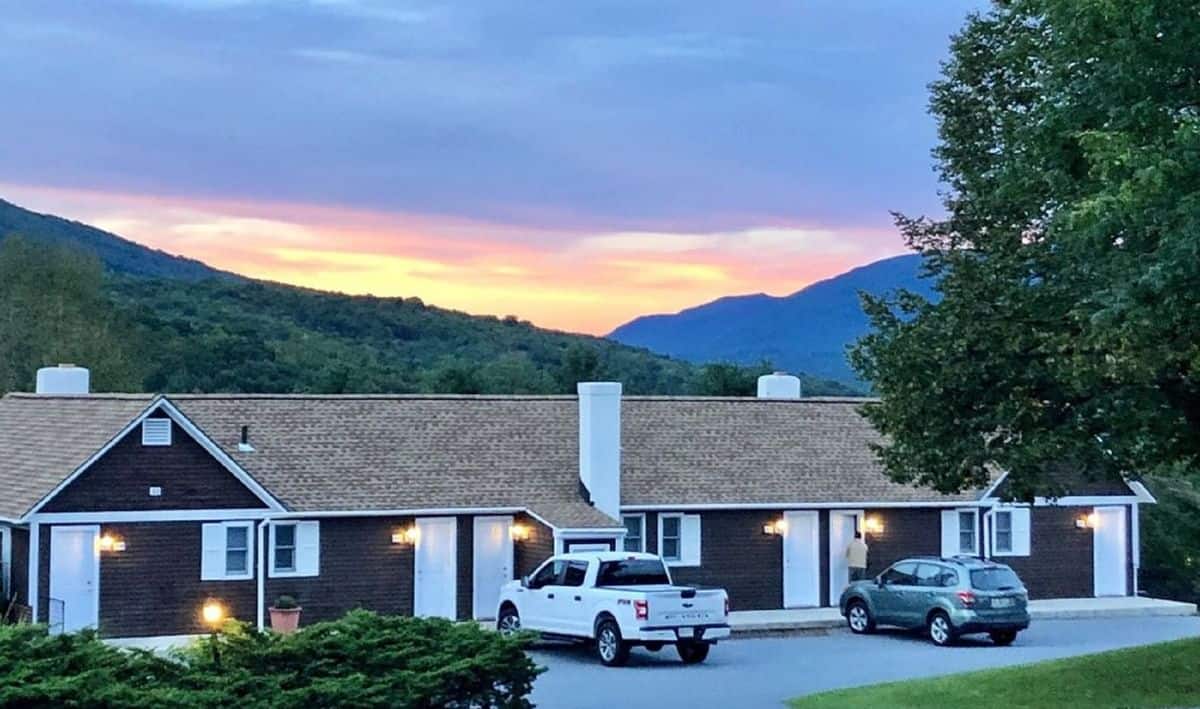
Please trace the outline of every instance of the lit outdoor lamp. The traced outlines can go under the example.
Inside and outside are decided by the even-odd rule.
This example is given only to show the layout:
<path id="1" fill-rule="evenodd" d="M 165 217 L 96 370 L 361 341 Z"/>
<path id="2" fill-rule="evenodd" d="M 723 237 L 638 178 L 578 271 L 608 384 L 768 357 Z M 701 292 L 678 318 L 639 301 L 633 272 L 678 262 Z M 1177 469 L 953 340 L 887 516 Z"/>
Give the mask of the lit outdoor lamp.
<path id="1" fill-rule="evenodd" d="M 218 635 L 227 615 L 225 607 L 218 601 L 214 599 L 209 599 L 203 605 L 201 611 L 202 620 L 210 629 L 211 634 L 210 639 L 214 665 L 219 668 L 221 663 Z"/>

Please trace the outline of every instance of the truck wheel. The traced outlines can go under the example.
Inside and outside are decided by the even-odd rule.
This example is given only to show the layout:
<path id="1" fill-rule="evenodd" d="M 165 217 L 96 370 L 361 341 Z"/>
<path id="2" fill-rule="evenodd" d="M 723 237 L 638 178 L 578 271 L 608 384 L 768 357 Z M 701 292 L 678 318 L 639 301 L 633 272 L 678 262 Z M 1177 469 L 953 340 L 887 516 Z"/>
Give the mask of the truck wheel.
<path id="1" fill-rule="evenodd" d="M 942 611 L 935 611 L 929 619 L 928 634 L 931 641 L 936 645 L 944 647 L 953 644 L 955 637 L 954 629 L 947 614 Z"/>
<path id="2" fill-rule="evenodd" d="M 1011 645 L 1015 640 L 1017 636 L 1017 631 L 1009 630 L 999 630 L 990 633 L 990 637 L 994 644 L 1001 646 Z"/>
<path id="3" fill-rule="evenodd" d="M 622 639 L 619 627 L 613 619 L 605 619 L 598 625 L 596 635 L 596 649 L 599 659 L 605 666 L 614 667 L 625 665 L 628 660 L 631 646 Z"/>
<path id="4" fill-rule="evenodd" d="M 663 643 L 659 642 L 650 642 L 652 643 L 647 643 L 643 646 L 649 651 L 652 652 L 656 652 L 660 651 L 663 647 Z"/>
<path id="5" fill-rule="evenodd" d="M 860 600 L 854 600 L 848 605 L 846 614 L 848 626 L 853 633 L 858 634 L 866 634 L 875 631 L 875 623 L 865 603 Z"/>
<path id="6" fill-rule="evenodd" d="M 521 630 L 521 623 L 519 615 L 516 609 L 510 606 L 506 606 L 501 612 L 497 622 L 497 630 L 503 636 L 511 636 Z"/>
<path id="7" fill-rule="evenodd" d="M 681 642 L 677 644 L 676 648 L 680 658 L 684 664 L 697 664 L 702 662 L 707 658 L 710 646 L 706 643 L 685 642 Z"/>

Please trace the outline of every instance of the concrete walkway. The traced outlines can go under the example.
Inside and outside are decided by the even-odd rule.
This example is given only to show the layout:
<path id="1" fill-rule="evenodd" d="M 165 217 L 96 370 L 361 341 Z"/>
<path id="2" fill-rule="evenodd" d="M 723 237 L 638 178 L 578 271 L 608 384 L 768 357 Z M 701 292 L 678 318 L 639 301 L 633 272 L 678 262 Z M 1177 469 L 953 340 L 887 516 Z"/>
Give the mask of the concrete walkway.
<path id="1" fill-rule="evenodd" d="M 1109 598 L 1049 599 L 1030 601 L 1029 606 L 1031 618 L 1037 620 L 1056 620 L 1097 618 L 1183 616 L 1193 616 L 1197 614 L 1196 604 L 1140 597 L 1115 597 Z M 827 629 L 844 626 L 845 622 L 837 608 L 810 608 L 804 609 L 757 611 L 735 611 L 730 613 L 730 624 L 735 634 L 748 634 Z"/>

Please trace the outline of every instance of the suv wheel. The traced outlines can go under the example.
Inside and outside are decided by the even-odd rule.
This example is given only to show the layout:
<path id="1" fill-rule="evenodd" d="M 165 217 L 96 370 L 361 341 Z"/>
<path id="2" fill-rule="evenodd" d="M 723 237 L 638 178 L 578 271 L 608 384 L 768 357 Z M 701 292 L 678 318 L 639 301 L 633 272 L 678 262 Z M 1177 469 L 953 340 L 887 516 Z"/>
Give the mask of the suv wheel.
<path id="1" fill-rule="evenodd" d="M 613 667 L 625 665 L 628 660 L 631 646 L 622 639 L 619 627 L 613 619 L 605 619 L 598 625 L 596 633 L 596 652 L 601 662 L 606 666 Z"/>
<path id="2" fill-rule="evenodd" d="M 991 632 L 989 635 L 994 644 L 1001 646 L 1006 646 L 1012 644 L 1015 640 L 1017 636 L 1017 631 L 1011 630 L 1001 630 Z"/>
<path id="3" fill-rule="evenodd" d="M 928 628 L 928 634 L 930 639 L 935 645 L 942 646 L 951 645 L 955 639 L 955 635 L 953 627 L 947 614 L 942 611 L 935 611 L 930 618 Z"/>
<path id="4" fill-rule="evenodd" d="M 855 600 L 850 602 L 847 608 L 847 622 L 851 631 L 856 634 L 864 634 L 873 632 L 875 628 L 875 623 L 865 603 L 860 600 Z"/>

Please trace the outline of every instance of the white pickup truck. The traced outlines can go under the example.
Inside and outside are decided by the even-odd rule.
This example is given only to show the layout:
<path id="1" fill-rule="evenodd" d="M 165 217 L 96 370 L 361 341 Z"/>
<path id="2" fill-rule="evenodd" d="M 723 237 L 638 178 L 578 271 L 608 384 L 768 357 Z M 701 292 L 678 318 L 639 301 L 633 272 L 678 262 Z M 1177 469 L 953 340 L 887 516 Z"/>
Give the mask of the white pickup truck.
<path id="1" fill-rule="evenodd" d="M 546 638 L 593 641 L 598 657 L 605 666 L 625 665 L 632 647 L 639 644 L 654 652 L 669 644 L 675 645 L 684 664 L 700 663 L 707 657 L 710 645 L 730 636 L 728 595 L 721 589 L 702 589 L 673 585 L 667 568 L 661 558 L 651 554 L 624 552 L 585 552 L 553 556 L 526 578 L 506 584 L 501 591 L 497 619 L 497 630 L 507 635 L 522 629 L 536 631 Z"/>

